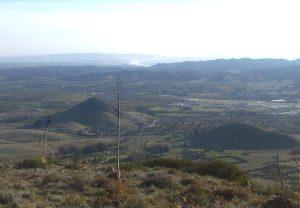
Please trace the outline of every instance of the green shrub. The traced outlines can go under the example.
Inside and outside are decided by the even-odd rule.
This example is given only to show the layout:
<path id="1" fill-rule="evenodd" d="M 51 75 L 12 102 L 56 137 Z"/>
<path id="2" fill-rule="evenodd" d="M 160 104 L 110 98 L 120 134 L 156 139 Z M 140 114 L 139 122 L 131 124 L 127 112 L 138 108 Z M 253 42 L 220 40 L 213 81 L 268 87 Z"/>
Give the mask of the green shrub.
<path id="1" fill-rule="evenodd" d="M 200 175 L 209 175 L 220 178 L 225 179 L 229 181 L 235 181 L 241 184 L 241 185 L 245 185 L 248 184 L 249 179 L 247 175 L 242 171 L 238 169 L 238 167 L 232 164 L 226 163 L 227 162 L 217 160 L 208 162 L 195 162 L 191 160 L 183 160 L 163 158 L 158 158 L 156 159 L 155 159 L 143 162 L 144 166 L 153 168 L 154 167 L 161 167 L 172 168 L 184 171 L 190 173 L 196 173 Z"/>
<path id="2" fill-rule="evenodd" d="M 120 166 L 121 169 L 127 171 L 131 171 L 135 169 L 143 169 L 143 167 L 144 167 L 142 163 L 137 162 L 135 165 L 131 162 L 127 162 L 125 163 L 121 163 Z"/>
<path id="3" fill-rule="evenodd" d="M 60 181 L 60 177 L 59 179 L 58 175 L 54 174 L 49 174 L 51 175 L 47 175 L 44 177 L 43 178 L 41 183 L 43 184 L 41 185 L 47 185 L 53 183 L 58 183 Z"/>
<path id="4" fill-rule="evenodd" d="M 27 159 L 22 161 L 21 161 L 16 164 L 16 168 L 23 169 L 30 169 L 45 168 L 46 166 L 46 165 L 42 160 L 38 159 Z"/>
<path id="5" fill-rule="evenodd" d="M 160 144 L 155 144 L 149 145 L 145 147 L 145 150 L 151 153 L 152 154 L 159 154 L 159 153 L 161 154 L 169 152 L 171 149 L 171 145 L 168 143 L 158 143 Z"/>
<path id="6" fill-rule="evenodd" d="M 149 187 L 153 185 L 156 187 L 164 189 L 169 188 L 171 189 L 172 188 L 176 187 L 177 184 L 176 184 L 171 176 L 167 175 L 154 175 L 145 179 L 141 184 L 143 186 Z"/>
<path id="7" fill-rule="evenodd" d="M 80 155 L 91 154 L 108 150 L 112 145 L 111 143 L 98 142 L 96 143 L 87 145 L 82 147 L 78 147 L 74 145 L 66 145 L 62 146 L 59 148 L 59 152 L 63 155 Z"/>

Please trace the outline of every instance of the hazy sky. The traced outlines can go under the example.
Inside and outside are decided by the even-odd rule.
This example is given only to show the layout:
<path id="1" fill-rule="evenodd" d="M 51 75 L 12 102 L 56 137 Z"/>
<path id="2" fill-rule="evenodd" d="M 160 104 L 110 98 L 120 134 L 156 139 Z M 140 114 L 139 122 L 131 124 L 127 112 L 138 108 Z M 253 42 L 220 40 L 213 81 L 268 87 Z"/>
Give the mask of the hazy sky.
<path id="1" fill-rule="evenodd" d="M 0 0 L 0 56 L 85 52 L 128 53 L 137 53 L 176 56 L 221 57 L 269 57 L 300 58 L 300 11 L 300 0 L 151 0 L 64 0 Z"/>

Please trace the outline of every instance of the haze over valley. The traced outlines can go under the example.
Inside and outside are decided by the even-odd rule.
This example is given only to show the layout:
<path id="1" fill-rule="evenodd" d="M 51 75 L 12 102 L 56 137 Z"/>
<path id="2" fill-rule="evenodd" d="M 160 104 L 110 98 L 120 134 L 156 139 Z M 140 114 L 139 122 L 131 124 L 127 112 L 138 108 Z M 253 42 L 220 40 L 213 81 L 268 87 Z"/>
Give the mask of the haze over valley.
<path id="1" fill-rule="evenodd" d="M 56 207 L 81 208 L 122 207 L 126 208 L 203 207 L 296 208 L 300 206 L 299 182 L 300 136 L 300 49 L 298 42 L 299 32 L 297 26 L 299 2 L 295 1 L 238 1 L 234 0 L 192 1 L 157 1 L 84 1 L 80 0 L 70 1 L 5 0 L 0 2 L 0 185 L 0 207 Z"/>

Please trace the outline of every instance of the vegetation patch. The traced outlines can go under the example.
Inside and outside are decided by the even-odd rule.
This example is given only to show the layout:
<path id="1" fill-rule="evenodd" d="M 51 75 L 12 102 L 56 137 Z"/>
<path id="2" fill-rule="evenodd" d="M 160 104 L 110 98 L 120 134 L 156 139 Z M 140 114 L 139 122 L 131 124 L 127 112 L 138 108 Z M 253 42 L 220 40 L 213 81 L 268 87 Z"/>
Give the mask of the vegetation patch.
<path id="1" fill-rule="evenodd" d="M 52 184 L 54 183 L 58 183 L 60 180 L 59 176 L 55 174 L 51 174 L 44 176 L 41 182 L 41 184 L 45 186 L 46 185 Z"/>
<path id="2" fill-rule="evenodd" d="M 7 192 L 3 191 L 5 192 L 0 192 L 0 205 L 4 205 L 10 208 L 18 208 L 20 207 L 19 204 L 14 196 L 14 194 L 9 192 Z"/>
<path id="3" fill-rule="evenodd" d="M 177 185 L 177 183 L 175 182 L 173 177 L 169 175 L 159 175 L 153 174 L 155 175 L 148 175 L 148 176 L 141 184 L 142 186 L 149 187 L 154 185 L 156 187 L 164 189 L 168 188 L 171 189 L 176 187 Z"/>
<path id="4" fill-rule="evenodd" d="M 114 145 L 112 143 L 98 142 L 97 143 L 91 144 L 81 147 L 80 147 L 73 145 L 65 145 L 59 148 L 59 152 L 63 155 L 83 155 L 106 151 Z"/>
<path id="5" fill-rule="evenodd" d="M 30 169 L 45 168 L 46 166 L 45 162 L 44 162 L 40 159 L 27 159 L 22 161 L 21 161 L 16 164 L 16 168 L 23 169 Z"/>
<path id="6" fill-rule="evenodd" d="M 300 206 L 297 205 L 292 202 L 286 197 L 282 195 L 277 195 L 279 196 L 274 196 L 267 200 L 265 203 L 262 207 L 265 208 L 295 208 L 299 208 Z"/>
<path id="7" fill-rule="evenodd" d="M 83 176 L 76 175 L 72 176 L 72 177 L 68 186 L 71 189 L 75 191 L 81 192 L 85 191 L 86 187 L 87 183 L 88 184 L 84 177 Z"/>
<path id="8" fill-rule="evenodd" d="M 191 160 L 183 160 L 164 158 L 159 158 L 151 160 L 150 160 L 143 162 L 143 165 L 149 167 L 153 168 L 154 167 L 161 167 L 172 168 L 180 170 L 191 173 L 196 173 L 200 175 L 209 175 L 220 178 L 225 179 L 229 181 L 236 181 L 242 184 L 248 184 L 249 180 L 248 176 L 236 166 L 234 164 L 230 164 L 222 161 L 217 160 L 208 162 L 195 162 Z"/>
<path id="9" fill-rule="evenodd" d="M 218 189 L 220 190 L 215 190 L 213 193 L 214 196 L 220 197 L 228 201 L 230 201 L 234 199 L 245 199 L 247 197 L 247 193 L 246 193 L 239 189 L 237 189 L 227 188 L 222 190 Z"/>

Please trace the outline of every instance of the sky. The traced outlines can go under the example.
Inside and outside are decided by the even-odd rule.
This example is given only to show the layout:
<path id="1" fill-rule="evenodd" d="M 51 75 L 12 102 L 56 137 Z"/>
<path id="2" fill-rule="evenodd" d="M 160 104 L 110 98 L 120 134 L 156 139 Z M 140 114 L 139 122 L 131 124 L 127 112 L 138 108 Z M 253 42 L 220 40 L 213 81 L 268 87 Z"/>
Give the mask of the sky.
<path id="1" fill-rule="evenodd" d="M 50 54 L 95 52 L 112 53 L 122 53 L 149 54 L 166 56 L 228 58 L 250 57 L 255 58 L 284 58 L 291 59 L 300 58 L 300 29 L 299 25 L 300 15 L 300 0 L 130 0 L 17 0 L 0 0 L 0 56 L 41 55 Z"/>

